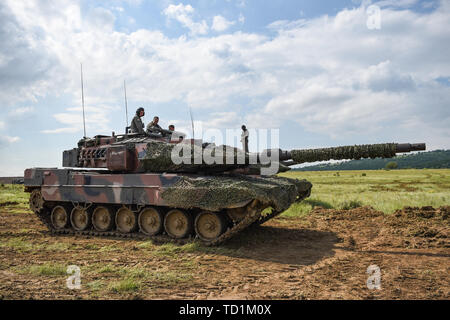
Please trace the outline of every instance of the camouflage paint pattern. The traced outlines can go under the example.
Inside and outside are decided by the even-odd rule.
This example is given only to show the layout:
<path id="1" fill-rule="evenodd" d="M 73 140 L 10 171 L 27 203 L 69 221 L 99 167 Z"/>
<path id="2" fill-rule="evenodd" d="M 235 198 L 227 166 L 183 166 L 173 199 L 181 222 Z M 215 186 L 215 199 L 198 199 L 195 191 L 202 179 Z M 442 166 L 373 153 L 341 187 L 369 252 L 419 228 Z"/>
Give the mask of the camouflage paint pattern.
<path id="1" fill-rule="evenodd" d="M 227 208 L 234 208 L 244 206 L 253 200 L 258 200 L 266 207 L 271 206 L 277 210 L 285 210 L 312 186 L 308 181 L 276 177 L 256 177 L 240 175 L 230 176 L 200 176 L 196 175 L 162 174 L 111 174 L 106 171 L 100 172 L 63 169 L 50 169 L 35 168 L 25 170 L 24 185 L 30 190 L 34 187 L 40 187 L 43 198 L 47 201 L 62 201 L 76 204 L 81 203 L 140 205 L 149 205 L 173 207 L 187 209 L 196 208 L 204 210 L 217 211 Z"/>

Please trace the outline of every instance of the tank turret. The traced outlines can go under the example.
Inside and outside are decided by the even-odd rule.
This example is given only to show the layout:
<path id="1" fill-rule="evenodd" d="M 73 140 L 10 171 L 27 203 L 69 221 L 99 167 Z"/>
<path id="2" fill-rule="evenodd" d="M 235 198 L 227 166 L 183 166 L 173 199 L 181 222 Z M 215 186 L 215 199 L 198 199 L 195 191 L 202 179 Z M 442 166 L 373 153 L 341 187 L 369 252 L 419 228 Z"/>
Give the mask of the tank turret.
<path id="1" fill-rule="evenodd" d="M 261 153 L 246 153 L 240 149 L 223 145 L 217 146 L 211 143 L 204 143 L 200 140 L 184 139 L 184 134 L 162 130 L 157 134 L 153 133 L 145 135 L 135 134 L 104 136 L 97 136 L 80 140 L 77 148 L 63 152 L 63 167 L 104 168 L 114 172 L 155 172 L 216 173 L 225 172 L 247 174 L 261 174 L 261 168 L 270 166 L 275 167 L 269 174 L 290 170 L 289 166 L 310 162 L 333 160 L 371 158 L 381 157 L 386 158 L 394 157 L 398 153 L 425 150 L 425 143 L 407 144 L 392 143 L 360 145 L 286 151 L 279 149 L 272 149 L 266 150 Z"/>

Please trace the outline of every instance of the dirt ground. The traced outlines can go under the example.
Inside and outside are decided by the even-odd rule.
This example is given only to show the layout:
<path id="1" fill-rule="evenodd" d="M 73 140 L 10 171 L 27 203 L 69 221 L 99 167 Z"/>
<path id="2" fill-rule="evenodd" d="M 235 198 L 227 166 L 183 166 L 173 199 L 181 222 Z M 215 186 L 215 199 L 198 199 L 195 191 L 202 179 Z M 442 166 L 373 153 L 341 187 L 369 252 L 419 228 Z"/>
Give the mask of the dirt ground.
<path id="1" fill-rule="evenodd" d="M 407 208 L 387 216 L 369 207 L 341 210 L 316 208 L 312 213 L 302 218 L 277 218 L 261 226 L 249 229 L 219 248 L 209 249 L 197 246 L 166 246 L 135 240 L 112 238 L 96 238 L 81 236 L 52 236 L 31 212 L 6 206 L 0 208 L 0 296 L 4 299 L 231 299 L 449 299 L 450 282 L 449 277 L 450 261 L 449 220 L 450 206 L 434 209 L 430 207 L 419 208 Z M 31 271 L 30 266 L 49 264 L 74 265 L 81 266 L 81 290 L 71 290 L 66 287 L 67 275 Z M 367 270 L 373 264 L 380 268 L 380 289 L 368 289 L 367 282 L 369 276 Z M 134 274 L 145 271 L 146 276 L 132 278 L 139 280 L 137 286 L 119 287 L 113 285 L 114 281 L 121 281 L 128 271 Z"/>

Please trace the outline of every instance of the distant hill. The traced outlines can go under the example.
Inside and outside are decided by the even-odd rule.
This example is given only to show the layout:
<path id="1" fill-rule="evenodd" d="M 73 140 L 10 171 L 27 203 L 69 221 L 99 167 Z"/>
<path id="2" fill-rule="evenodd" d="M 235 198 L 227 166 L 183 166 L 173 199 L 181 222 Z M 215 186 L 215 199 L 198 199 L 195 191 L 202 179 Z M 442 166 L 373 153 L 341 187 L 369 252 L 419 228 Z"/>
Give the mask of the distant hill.
<path id="1" fill-rule="evenodd" d="M 330 164 L 322 164 L 300 168 L 295 169 L 293 170 L 306 171 L 319 171 L 342 170 L 374 170 L 386 168 L 387 163 L 392 162 L 396 162 L 398 169 L 404 169 L 415 168 L 419 169 L 428 168 L 450 168 L 450 150 L 434 150 L 436 151 L 424 152 L 398 156 L 394 158 L 382 159 L 383 158 L 369 159 L 353 160 L 345 162 Z"/>

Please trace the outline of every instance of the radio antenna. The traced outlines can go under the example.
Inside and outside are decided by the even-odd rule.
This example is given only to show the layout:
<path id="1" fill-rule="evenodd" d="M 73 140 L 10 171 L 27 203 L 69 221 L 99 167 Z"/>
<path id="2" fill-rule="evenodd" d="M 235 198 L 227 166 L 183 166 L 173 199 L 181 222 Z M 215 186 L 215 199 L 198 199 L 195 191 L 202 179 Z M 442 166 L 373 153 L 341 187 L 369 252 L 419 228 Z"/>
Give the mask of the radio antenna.
<path id="1" fill-rule="evenodd" d="M 83 74 L 82 63 L 80 63 L 81 71 L 81 82 L 82 100 L 82 104 L 83 118 L 84 134 L 84 138 L 86 138 L 86 134 L 85 117 L 84 99 L 84 95 L 83 78 Z"/>
<path id="2" fill-rule="evenodd" d="M 126 128 L 128 125 L 128 118 L 127 103 L 126 87 L 126 82 L 124 79 L 124 97 L 125 101 L 126 115 Z"/>
<path id="3" fill-rule="evenodd" d="M 195 139 L 194 130 L 194 122 L 192 112 L 191 107 L 189 107 L 189 111 L 191 120 L 192 134 L 192 139 Z"/>

